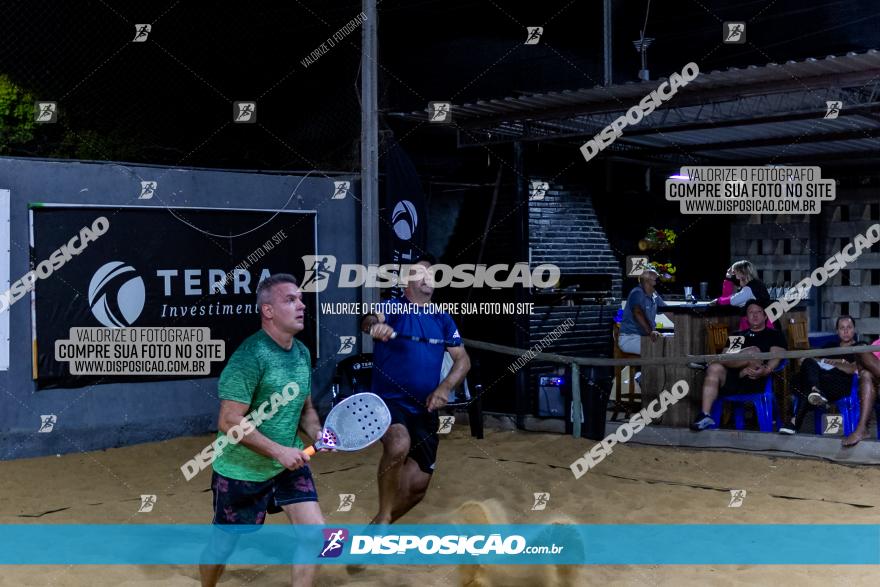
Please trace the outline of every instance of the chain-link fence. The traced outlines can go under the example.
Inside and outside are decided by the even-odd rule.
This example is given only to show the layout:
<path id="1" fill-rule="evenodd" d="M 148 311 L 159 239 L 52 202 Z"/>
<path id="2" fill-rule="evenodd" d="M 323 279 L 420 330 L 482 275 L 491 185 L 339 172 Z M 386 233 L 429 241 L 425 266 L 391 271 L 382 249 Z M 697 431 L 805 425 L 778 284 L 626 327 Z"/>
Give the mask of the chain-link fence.
<path id="1" fill-rule="evenodd" d="M 97 1 L 62 3 L 6 2 L 0 35 L 0 153 L 11 155 L 110 160 L 176 165 L 274 169 L 311 169 L 352 170 L 358 167 L 360 28 L 352 25 L 336 33 L 360 14 L 360 2 L 299 2 L 267 7 L 238 3 L 201 4 L 170 1 L 156 5 Z M 57 123 L 34 123 L 32 104 L 36 101 L 57 103 Z M 251 124 L 237 124 L 233 118 L 236 101 L 255 102 L 256 118 Z M 310 63 L 303 60 L 317 49 L 322 54 Z M 326 42 L 335 34 L 332 48 Z"/>

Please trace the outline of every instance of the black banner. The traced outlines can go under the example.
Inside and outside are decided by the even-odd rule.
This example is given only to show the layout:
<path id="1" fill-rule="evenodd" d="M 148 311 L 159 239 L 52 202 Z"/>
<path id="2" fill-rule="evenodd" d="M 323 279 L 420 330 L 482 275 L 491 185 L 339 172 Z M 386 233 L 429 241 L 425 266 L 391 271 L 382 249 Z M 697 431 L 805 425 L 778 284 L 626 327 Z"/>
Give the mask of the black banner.
<path id="1" fill-rule="evenodd" d="M 301 280 L 305 270 L 301 256 L 315 254 L 316 226 L 315 213 L 176 208 L 130 207 L 121 208 L 48 206 L 32 208 L 34 244 L 31 250 L 32 266 L 36 268 L 44 259 L 67 260 L 47 277 L 36 281 L 35 298 L 37 388 L 80 387 L 91 384 L 189 378 L 195 376 L 71 376 L 68 362 L 55 360 L 55 340 L 68 339 L 70 327 L 209 327 L 211 339 L 224 340 L 227 359 L 243 340 L 261 328 L 255 293 L 260 279 L 274 273 L 291 273 Z M 317 294 L 304 292 L 307 316 L 305 330 L 297 336 L 316 358 Z M 59 248 L 68 247 L 71 239 L 102 216 L 108 220 L 109 228 L 84 246 L 74 241 L 79 254 L 57 254 Z M 226 361 L 212 362 L 210 377 L 218 376 Z"/>
<path id="2" fill-rule="evenodd" d="M 391 137 L 388 151 L 382 158 L 385 164 L 385 189 L 383 193 L 382 214 L 379 224 L 381 245 L 380 250 L 380 264 L 406 264 L 411 263 L 425 252 L 427 234 L 425 197 L 417 170 L 409 157 L 399 144 Z M 397 288 L 391 288 L 392 296 L 399 296 L 403 291 Z"/>

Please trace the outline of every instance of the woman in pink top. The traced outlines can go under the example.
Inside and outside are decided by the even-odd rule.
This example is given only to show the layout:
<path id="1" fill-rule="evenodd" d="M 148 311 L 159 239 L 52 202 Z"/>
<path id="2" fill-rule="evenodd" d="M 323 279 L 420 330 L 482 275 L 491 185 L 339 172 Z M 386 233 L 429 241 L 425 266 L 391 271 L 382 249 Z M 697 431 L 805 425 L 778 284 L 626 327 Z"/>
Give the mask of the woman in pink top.
<path id="1" fill-rule="evenodd" d="M 727 271 L 725 280 L 722 286 L 722 295 L 710 303 L 720 305 L 730 305 L 741 307 L 751 299 L 757 300 L 766 308 L 770 303 L 770 296 L 766 287 L 758 278 L 756 269 L 750 261 L 741 260 L 734 263 Z M 747 320 L 743 317 L 740 324 L 740 330 L 745 330 L 749 328 Z M 768 318 L 767 323 L 767 328 L 776 328 Z"/>

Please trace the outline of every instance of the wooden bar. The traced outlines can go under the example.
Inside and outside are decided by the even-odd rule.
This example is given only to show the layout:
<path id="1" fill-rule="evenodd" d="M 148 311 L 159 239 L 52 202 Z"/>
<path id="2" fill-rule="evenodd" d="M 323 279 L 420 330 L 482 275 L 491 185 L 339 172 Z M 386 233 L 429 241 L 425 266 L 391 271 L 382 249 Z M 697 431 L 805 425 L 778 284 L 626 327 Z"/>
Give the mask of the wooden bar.
<path id="1" fill-rule="evenodd" d="M 642 408 L 646 407 L 649 403 L 659 396 L 660 390 L 667 388 L 666 377 L 666 365 L 662 364 L 655 365 L 643 365 L 640 383 L 642 402 Z M 647 337 L 642 338 L 642 358 L 661 358 L 669 355 L 666 349 L 667 341 L 673 337 L 668 336 L 664 336 L 653 342 Z"/>

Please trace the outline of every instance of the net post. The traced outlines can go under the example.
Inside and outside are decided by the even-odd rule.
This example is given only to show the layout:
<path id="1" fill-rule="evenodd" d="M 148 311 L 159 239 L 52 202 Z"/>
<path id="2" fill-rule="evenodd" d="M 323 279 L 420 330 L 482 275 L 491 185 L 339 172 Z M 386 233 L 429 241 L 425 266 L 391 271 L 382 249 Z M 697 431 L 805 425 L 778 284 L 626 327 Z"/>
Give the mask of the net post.
<path id="1" fill-rule="evenodd" d="M 571 383 L 572 399 L 571 414 L 573 431 L 573 435 L 576 439 L 581 437 L 581 421 L 582 407 L 580 385 L 580 380 L 579 365 L 576 363 L 571 363 Z"/>

